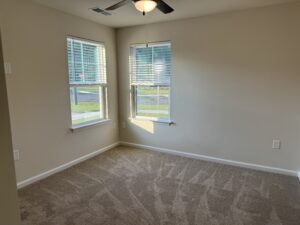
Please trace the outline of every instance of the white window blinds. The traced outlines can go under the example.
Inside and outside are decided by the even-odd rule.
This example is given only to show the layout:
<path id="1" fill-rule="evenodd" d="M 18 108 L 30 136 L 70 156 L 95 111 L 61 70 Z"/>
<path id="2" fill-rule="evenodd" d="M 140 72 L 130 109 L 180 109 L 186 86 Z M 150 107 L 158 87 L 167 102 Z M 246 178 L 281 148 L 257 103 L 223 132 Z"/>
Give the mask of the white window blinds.
<path id="1" fill-rule="evenodd" d="M 69 77 L 69 83 L 77 85 L 96 84 L 106 84 L 106 66 L 105 49 L 104 45 L 98 43 L 88 42 L 83 40 L 72 38 L 67 38 L 68 51 L 68 55 Z"/>
<path id="2" fill-rule="evenodd" d="M 171 67 L 171 45 L 168 41 L 163 43 L 153 44 L 149 44 L 148 46 L 144 45 L 135 45 L 131 47 L 132 54 L 131 65 L 131 84 L 134 85 L 166 85 L 166 86 L 170 85 Z"/>

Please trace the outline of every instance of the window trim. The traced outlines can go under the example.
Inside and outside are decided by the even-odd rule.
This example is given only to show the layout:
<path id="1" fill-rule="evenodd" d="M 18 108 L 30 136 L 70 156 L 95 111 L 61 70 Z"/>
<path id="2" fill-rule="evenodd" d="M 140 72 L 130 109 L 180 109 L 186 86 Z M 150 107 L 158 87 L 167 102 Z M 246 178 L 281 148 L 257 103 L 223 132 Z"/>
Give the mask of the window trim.
<path id="1" fill-rule="evenodd" d="M 130 47 L 130 59 L 131 57 L 130 66 L 130 80 L 129 78 L 130 86 L 130 120 L 140 120 L 149 121 L 157 123 L 169 124 L 170 126 L 175 124 L 176 123 L 172 121 L 172 103 L 171 99 L 172 93 L 172 62 L 171 65 L 171 69 L 170 84 L 168 85 L 135 85 L 131 83 L 131 79 L 133 67 L 133 62 L 131 61 L 135 59 L 134 54 L 135 48 L 142 47 L 163 46 L 169 44 L 170 44 L 172 50 L 172 44 L 170 40 L 165 40 L 167 41 L 162 41 L 143 43 L 131 44 Z M 136 88 L 138 86 L 155 87 L 164 86 L 169 88 L 169 108 L 168 119 L 162 119 L 154 117 L 137 116 L 136 111 L 137 111 Z M 172 51 L 171 52 L 171 59 L 172 57 Z"/>
<path id="2" fill-rule="evenodd" d="M 104 119 L 102 120 L 98 120 L 87 122 L 77 125 L 72 126 L 70 129 L 73 133 L 73 131 L 78 130 L 84 128 L 100 125 L 105 124 L 111 121 L 111 119 Z"/>
<path id="3" fill-rule="evenodd" d="M 106 47 L 105 42 L 97 41 L 85 38 L 78 37 L 73 35 L 67 35 L 66 38 L 67 42 L 65 43 L 68 43 L 68 39 L 74 39 L 89 44 L 102 45 L 104 49 L 105 53 L 105 59 L 106 83 L 90 84 L 72 84 L 70 83 L 69 72 L 68 57 L 68 53 L 67 53 L 67 63 L 68 85 L 69 103 L 70 111 L 70 125 L 71 123 L 70 130 L 73 132 L 78 129 L 94 126 L 98 125 L 103 124 L 110 121 L 109 115 L 108 112 L 108 90 L 107 69 L 107 62 Z M 103 111 L 103 118 L 98 119 L 89 121 L 74 125 L 73 123 L 72 114 L 72 106 L 70 98 L 70 88 L 75 87 L 85 87 L 88 86 L 98 86 L 101 91 Z M 67 51 L 68 52 L 68 45 L 66 47 Z"/>
<path id="4" fill-rule="evenodd" d="M 83 42 L 90 43 L 94 44 L 99 45 L 99 44 L 104 46 L 105 48 L 105 42 L 93 40 L 92 39 L 84 38 L 72 35 L 68 35 L 67 34 L 66 39 L 70 38 L 71 39 L 75 39 Z"/>

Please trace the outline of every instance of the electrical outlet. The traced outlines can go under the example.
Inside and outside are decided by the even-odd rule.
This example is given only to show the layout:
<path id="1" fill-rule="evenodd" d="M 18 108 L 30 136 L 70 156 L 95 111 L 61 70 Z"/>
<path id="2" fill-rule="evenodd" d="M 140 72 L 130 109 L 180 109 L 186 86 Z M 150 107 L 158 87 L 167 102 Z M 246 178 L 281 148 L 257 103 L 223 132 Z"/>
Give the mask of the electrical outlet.
<path id="1" fill-rule="evenodd" d="M 122 128 L 125 129 L 126 127 L 126 122 L 122 122 Z"/>
<path id="2" fill-rule="evenodd" d="M 281 147 L 281 141 L 276 139 L 273 140 L 272 148 L 275 149 L 280 149 Z"/>
<path id="3" fill-rule="evenodd" d="M 12 74 L 12 70 L 11 63 L 5 63 L 4 66 L 5 70 L 5 74 L 7 75 Z"/>
<path id="4" fill-rule="evenodd" d="M 13 151 L 14 155 L 14 160 L 17 161 L 20 159 L 20 151 L 19 150 L 15 150 Z"/>

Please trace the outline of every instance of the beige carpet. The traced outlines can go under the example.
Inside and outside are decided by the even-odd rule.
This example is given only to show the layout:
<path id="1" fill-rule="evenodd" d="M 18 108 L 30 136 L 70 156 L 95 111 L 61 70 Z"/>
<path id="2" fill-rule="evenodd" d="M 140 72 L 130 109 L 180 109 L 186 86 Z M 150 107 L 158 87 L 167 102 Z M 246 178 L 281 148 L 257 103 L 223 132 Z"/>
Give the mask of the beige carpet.
<path id="1" fill-rule="evenodd" d="M 300 184 L 296 178 L 212 163 L 126 147 L 118 147 L 83 163 L 39 182 L 19 191 L 22 225 L 300 225 Z"/>

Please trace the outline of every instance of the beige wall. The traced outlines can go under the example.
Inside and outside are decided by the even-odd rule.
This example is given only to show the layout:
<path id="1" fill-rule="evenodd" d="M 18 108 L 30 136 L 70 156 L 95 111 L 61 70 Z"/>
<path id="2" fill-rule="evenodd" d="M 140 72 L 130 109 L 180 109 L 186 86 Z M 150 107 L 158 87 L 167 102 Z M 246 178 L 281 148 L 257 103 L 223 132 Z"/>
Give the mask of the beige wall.
<path id="1" fill-rule="evenodd" d="M 60 165 L 114 143 L 118 141 L 117 117 L 117 96 L 115 32 L 116 30 L 44 7 L 27 0 L 0 0 L 0 24 L 3 35 L 4 58 L 6 62 L 12 63 L 13 74 L 7 76 L 7 81 L 14 149 L 20 149 L 20 161 L 16 162 L 17 181 L 20 181 L 54 168 Z M 69 130 L 71 124 L 69 100 L 67 67 L 66 40 L 67 34 L 94 40 L 104 42 L 107 50 L 108 94 L 109 115 L 111 122 L 101 125 L 78 130 L 73 133 Z"/>
<path id="2" fill-rule="evenodd" d="M 0 189 L 0 225 L 16 225 L 20 224 L 19 210 L 17 201 L 16 180 L 14 166 L 13 161 L 12 146 L 12 142 L 10 124 L 8 104 L 6 89 L 2 51 L 1 40 L 1 35 L 0 38 L 0 110 L 0 150 L 0 178 L 1 182 Z"/>
<path id="3" fill-rule="evenodd" d="M 295 3 L 198 18 L 122 29 L 117 32 L 118 45 L 120 121 L 128 123 L 126 128 L 120 127 L 120 137 L 122 141 L 131 142 L 233 160 L 293 170 L 300 171 L 300 28 L 300 2 Z M 129 98 L 129 76 L 128 71 L 129 45 L 135 43 L 155 42 L 155 41 L 171 40 L 173 52 L 173 65 L 171 110 L 172 120 L 176 122 L 176 126 L 138 122 L 131 123 L 128 119 L 130 115 Z M 278 138 L 282 140 L 282 150 L 272 150 L 272 140 Z"/>

